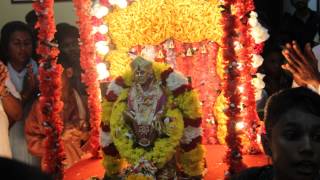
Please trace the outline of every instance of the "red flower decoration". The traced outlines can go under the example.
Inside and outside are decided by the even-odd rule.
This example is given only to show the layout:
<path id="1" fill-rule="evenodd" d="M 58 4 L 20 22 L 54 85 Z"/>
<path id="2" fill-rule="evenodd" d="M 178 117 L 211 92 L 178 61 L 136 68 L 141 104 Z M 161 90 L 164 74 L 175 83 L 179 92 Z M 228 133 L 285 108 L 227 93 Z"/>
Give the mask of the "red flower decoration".
<path id="1" fill-rule="evenodd" d="M 57 179 L 63 179 L 63 171 L 64 171 L 62 162 L 65 158 L 65 156 L 61 136 L 63 129 L 63 121 L 61 120 L 60 113 L 63 107 L 63 104 L 60 99 L 61 95 L 61 77 L 63 69 L 61 65 L 57 65 L 56 63 L 59 50 L 51 45 L 51 42 L 54 36 L 55 31 L 54 12 L 53 8 L 54 0 L 47 0 L 45 1 L 38 1 L 32 4 L 34 9 L 38 15 L 38 21 L 36 27 L 39 29 L 38 34 L 38 42 L 37 53 L 41 55 L 39 71 L 40 79 L 40 84 L 39 86 L 41 93 L 39 100 L 40 106 L 42 110 L 42 122 L 46 125 L 45 132 L 47 137 L 45 145 L 45 154 L 43 158 L 43 170 L 56 175 Z"/>
<path id="2" fill-rule="evenodd" d="M 81 42 L 80 49 L 81 49 L 80 54 L 80 62 L 81 66 L 84 71 L 84 73 L 81 78 L 83 83 L 87 86 L 88 100 L 88 105 L 90 116 L 90 122 L 91 128 L 90 139 L 89 139 L 91 147 L 91 153 L 94 157 L 98 157 L 98 151 L 100 146 L 99 139 L 99 128 L 101 117 L 101 106 L 99 98 L 100 96 L 100 92 L 98 78 L 97 80 L 98 75 L 96 71 L 95 52 L 95 47 L 94 40 L 91 34 L 93 28 L 92 23 L 92 19 L 90 14 L 91 8 L 91 4 L 92 4 L 91 0 L 73 0 L 74 6 L 79 20 L 78 21 L 80 33 L 80 38 Z"/>

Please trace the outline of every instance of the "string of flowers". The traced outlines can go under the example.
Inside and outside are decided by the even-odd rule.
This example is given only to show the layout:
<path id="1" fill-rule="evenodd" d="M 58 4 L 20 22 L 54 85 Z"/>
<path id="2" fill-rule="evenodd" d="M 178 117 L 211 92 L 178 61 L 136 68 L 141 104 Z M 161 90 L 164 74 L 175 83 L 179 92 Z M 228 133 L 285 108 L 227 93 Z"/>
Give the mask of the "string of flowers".
<path id="1" fill-rule="evenodd" d="M 193 91 L 188 82 L 187 78 L 176 72 L 166 64 L 153 62 L 153 68 L 156 79 L 162 83 L 164 88 L 171 94 L 168 97 L 169 101 L 166 101 L 164 119 L 167 118 L 165 128 L 169 137 L 164 139 L 157 139 L 154 146 L 150 151 L 137 147 L 133 146 L 134 141 L 132 137 L 128 137 L 129 131 L 128 127 L 124 125 L 123 116 L 122 112 L 127 108 L 126 100 L 128 96 L 129 89 L 132 85 L 133 72 L 129 70 L 111 82 L 103 103 L 102 133 L 102 149 L 104 153 L 104 164 L 108 177 L 120 173 L 125 165 L 125 160 L 130 164 L 134 166 L 140 163 L 143 158 L 153 163 L 159 169 L 163 167 L 172 157 L 176 152 L 176 147 L 180 144 L 180 150 L 177 160 L 181 167 L 181 171 L 189 176 L 196 176 L 203 175 L 204 169 L 204 148 L 201 144 L 202 135 L 201 124 L 201 113 L 200 106 L 197 99 L 197 94 Z M 148 179 L 140 176 L 138 177 L 142 179 Z M 171 106 L 173 102 L 176 106 Z M 175 121 L 168 120 L 175 119 Z M 124 127 L 120 129 L 117 127 Z"/>
<path id="2" fill-rule="evenodd" d="M 251 37 L 249 33 L 248 19 L 247 14 L 254 9 L 254 5 L 252 1 L 244 0 L 237 0 L 235 4 L 236 9 L 237 25 L 240 36 L 238 37 L 238 41 L 240 46 L 237 52 L 238 56 L 238 64 L 242 64 L 242 68 L 238 68 L 241 73 L 241 78 L 240 87 L 242 87 L 241 92 L 241 102 L 243 105 L 242 117 L 243 121 L 243 125 L 241 130 L 247 129 L 249 131 L 242 131 L 243 133 L 245 132 L 245 138 L 242 139 L 247 142 L 243 142 L 243 146 L 245 144 L 247 148 L 246 151 L 250 153 L 257 153 L 261 152 L 258 145 L 257 140 L 257 131 L 259 120 L 256 110 L 256 104 L 254 94 L 254 89 L 251 83 L 252 76 L 256 72 L 252 72 L 253 67 L 251 62 L 252 50 L 254 44 Z"/>
<path id="3" fill-rule="evenodd" d="M 91 0 L 73 0 L 74 5 L 78 19 L 79 28 L 80 32 L 80 38 L 81 42 L 80 47 L 80 61 L 81 67 L 84 71 L 84 74 L 82 74 L 82 82 L 84 82 L 87 87 L 88 99 L 88 105 L 90 116 L 90 123 L 91 129 L 89 142 L 91 147 L 91 152 L 94 157 L 98 157 L 98 151 L 100 146 L 99 139 L 99 130 L 101 114 L 100 93 L 99 83 L 97 79 L 98 75 L 96 71 L 96 67 L 94 47 L 94 40 L 91 35 L 92 29 L 92 21 L 90 11 L 91 13 Z"/>
<path id="4" fill-rule="evenodd" d="M 55 174 L 56 179 L 63 179 L 63 171 L 64 171 L 62 162 L 65 158 L 64 149 L 62 143 L 61 135 L 63 131 L 63 121 L 61 120 L 60 113 L 63 107 L 63 104 L 61 100 L 61 77 L 63 69 L 61 65 L 56 64 L 59 52 L 56 46 L 51 42 L 53 39 L 55 31 L 54 12 L 53 8 L 54 0 L 48 0 L 40 1 L 41 0 L 34 2 L 33 7 L 38 16 L 38 21 L 35 27 L 39 29 L 38 36 L 38 42 L 37 53 L 41 55 L 39 71 L 40 79 L 40 87 L 41 95 L 39 100 L 42 113 L 42 122 L 45 128 L 47 138 L 45 142 L 45 153 L 42 168 L 44 171 Z"/>
<path id="5" fill-rule="evenodd" d="M 109 73 L 107 70 L 107 66 L 103 61 L 103 60 L 105 56 L 109 51 L 110 50 L 109 45 L 110 39 L 107 35 L 108 31 L 108 26 L 102 22 L 104 22 L 105 15 L 106 16 L 109 12 L 109 10 L 111 6 L 108 1 L 109 0 L 99 0 L 101 1 L 95 3 L 92 9 L 92 19 L 93 31 L 92 33 L 94 37 L 94 40 L 96 49 L 95 60 L 97 64 L 98 80 L 102 81 L 109 77 Z"/>
<path id="6" fill-rule="evenodd" d="M 234 174 L 242 170 L 246 167 L 242 160 L 242 149 L 241 140 L 236 129 L 236 124 L 241 121 L 240 112 L 240 95 L 237 89 L 239 82 L 240 73 L 236 66 L 238 66 L 237 61 L 236 53 L 234 48 L 234 44 L 237 37 L 237 34 L 235 30 L 237 28 L 236 19 L 237 17 L 232 13 L 231 8 L 235 1 L 233 0 L 226 0 L 224 5 L 224 9 L 222 13 L 223 17 L 222 16 L 223 31 L 224 31 L 222 39 L 222 52 L 224 68 L 224 79 L 222 85 L 222 90 L 223 96 L 228 100 L 227 106 L 225 109 L 225 114 L 227 117 L 227 132 L 226 141 L 228 148 L 225 159 L 225 162 L 229 165 L 227 175 Z"/>

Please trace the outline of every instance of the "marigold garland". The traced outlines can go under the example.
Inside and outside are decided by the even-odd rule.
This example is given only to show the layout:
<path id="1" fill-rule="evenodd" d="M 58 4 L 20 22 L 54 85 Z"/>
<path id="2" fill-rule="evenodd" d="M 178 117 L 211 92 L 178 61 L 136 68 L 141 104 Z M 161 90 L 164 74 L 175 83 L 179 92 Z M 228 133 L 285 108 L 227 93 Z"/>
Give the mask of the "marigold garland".
<path id="1" fill-rule="evenodd" d="M 91 4 L 92 4 L 91 0 L 73 0 L 74 6 L 76 10 L 76 13 L 79 19 L 78 24 L 79 24 L 80 38 L 81 42 L 80 47 L 80 61 L 81 67 L 84 71 L 82 78 L 82 82 L 87 86 L 88 100 L 88 106 L 90 114 L 90 124 L 91 128 L 90 137 L 89 141 L 91 146 L 91 152 L 93 156 L 98 156 L 98 150 L 100 146 L 99 141 L 99 128 L 101 116 L 101 106 L 99 96 L 100 98 L 100 92 L 99 83 L 97 79 L 98 76 L 96 70 L 96 65 L 94 53 L 94 40 L 91 35 L 92 29 L 90 10 L 91 12 Z"/>
<path id="2" fill-rule="evenodd" d="M 63 103 L 60 99 L 61 95 L 61 77 L 63 69 L 61 65 L 56 64 L 59 51 L 51 42 L 54 36 L 55 30 L 54 13 L 53 8 L 54 0 L 47 0 L 45 1 L 37 1 L 33 3 L 33 7 L 38 16 L 38 20 L 36 28 L 39 28 L 37 53 L 41 55 L 39 71 L 40 79 L 40 88 L 41 94 L 39 100 L 42 111 L 42 121 L 45 127 L 45 131 L 47 138 L 45 142 L 45 152 L 42 168 L 46 172 L 55 174 L 55 179 L 63 179 L 64 171 L 62 162 L 65 157 L 61 136 L 63 129 L 63 121 L 61 120 L 60 113 L 63 107 Z"/>
<path id="3" fill-rule="evenodd" d="M 169 117 L 173 120 L 167 124 L 167 133 L 170 137 L 166 139 L 158 139 L 155 143 L 155 145 L 152 151 L 148 152 L 140 148 L 132 148 L 133 141 L 127 138 L 128 127 L 125 126 L 122 118 L 122 113 L 127 107 L 126 100 L 128 93 L 128 89 L 132 83 L 132 79 L 133 75 L 131 71 L 126 71 L 121 78 L 117 78 L 118 83 L 125 87 L 117 99 L 114 103 L 106 101 L 103 104 L 103 116 L 102 120 L 105 125 L 110 126 L 112 138 L 121 156 L 125 158 L 132 165 L 137 164 L 142 157 L 154 163 L 159 168 L 163 167 L 167 161 L 171 159 L 176 152 L 176 147 L 178 146 L 183 133 L 184 125 L 184 121 L 186 117 L 190 118 L 188 122 L 190 124 L 194 124 L 193 119 L 198 119 L 201 115 L 200 106 L 195 92 L 191 91 L 186 91 L 174 96 L 173 93 L 170 93 L 165 109 L 166 109 L 164 117 Z M 197 153 L 192 156 L 183 156 L 182 161 L 181 161 L 184 172 L 189 175 L 201 175 L 204 170 L 204 151 L 203 147 L 198 145 L 194 147 L 197 148 Z M 112 175 L 112 173 L 119 172 L 123 167 L 124 163 L 121 161 L 111 160 L 113 165 L 109 165 L 108 159 L 112 159 L 112 155 L 106 154 L 104 162 L 108 172 Z M 171 72 L 169 67 L 166 65 L 157 63 L 153 63 L 153 68 L 156 79 L 160 81 L 163 80 L 165 72 Z M 190 166 L 182 163 L 188 163 L 186 162 L 196 164 L 192 167 L 197 167 L 197 171 L 188 167 Z M 182 152 L 180 153 L 190 153 L 190 151 Z"/>
<path id="4" fill-rule="evenodd" d="M 199 144 L 197 147 L 192 150 L 191 151 L 179 154 L 178 158 L 179 158 L 182 163 L 181 164 L 181 165 L 184 170 L 185 171 L 190 173 L 189 175 L 193 176 L 197 176 L 200 174 L 202 174 L 204 169 L 203 168 L 205 165 L 205 159 L 203 158 L 205 155 L 205 153 L 204 146 Z"/>
<path id="5" fill-rule="evenodd" d="M 128 139 L 127 135 L 129 131 L 128 127 L 126 127 L 122 114 L 127 108 L 126 102 L 125 100 L 128 95 L 128 91 L 124 90 L 115 103 L 113 107 L 112 113 L 110 119 L 110 125 L 112 137 L 115 144 L 120 153 L 121 157 L 125 158 L 129 163 L 134 165 L 138 163 L 142 156 L 147 160 L 152 161 L 158 168 L 162 168 L 172 157 L 175 153 L 183 132 L 183 120 L 181 112 L 177 109 L 172 109 L 168 110 L 164 116 L 172 119 L 172 122 L 166 125 L 167 134 L 170 138 L 160 139 L 156 140 L 152 151 L 147 151 L 141 148 L 133 148 L 134 141 L 132 139 Z M 168 98 L 172 101 L 172 97 Z"/>

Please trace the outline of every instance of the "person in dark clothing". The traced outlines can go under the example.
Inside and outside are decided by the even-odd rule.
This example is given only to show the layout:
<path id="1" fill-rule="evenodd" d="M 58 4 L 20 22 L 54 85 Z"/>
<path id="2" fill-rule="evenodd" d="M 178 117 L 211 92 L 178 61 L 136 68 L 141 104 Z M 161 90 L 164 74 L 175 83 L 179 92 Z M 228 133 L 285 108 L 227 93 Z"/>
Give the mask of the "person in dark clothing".
<path id="1" fill-rule="evenodd" d="M 263 146 L 266 154 L 272 158 L 272 165 L 250 168 L 242 172 L 231 178 L 231 180 L 319 180 L 320 158 L 320 112 L 318 109 L 320 106 L 320 96 L 316 93 L 309 89 L 304 87 L 297 88 L 293 88 L 281 91 L 275 94 L 269 98 L 266 106 L 264 119 L 265 123 L 266 133 L 262 135 Z"/>
<path id="2" fill-rule="evenodd" d="M 67 55 L 72 62 L 74 71 L 74 75 L 72 79 L 72 83 L 73 85 L 81 95 L 87 95 L 86 90 L 86 85 L 82 82 L 81 81 L 81 74 L 83 71 L 80 65 L 80 52 L 79 39 L 80 37 L 78 28 L 69 24 L 65 23 L 61 23 L 57 24 L 57 31 L 55 35 L 55 39 L 57 42 L 59 46 L 59 50 Z"/>
<path id="3" fill-rule="evenodd" d="M 288 15 L 290 14 L 285 15 L 280 31 L 282 44 L 296 40 L 298 43 L 300 47 L 304 47 L 306 43 L 311 43 L 312 46 L 315 43 L 314 40 L 317 33 L 320 33 L 320 15 L 308 8 L 308 4 L 309 0 L 291 0 L 291 3 L 295 8 L 296 9 L 293 15 Z"/>
<path id="4" fill-rule="evenodd" d="M 0 167 L 2 174 L 3 178 L 13 180 L 53 180 L 54 178 L 49 175 L 42 172 L 41 171 L 41 170 L 33 166 L 30 166 L 19 161 L 14 160 L 6 158 L 0 157 Z"/>

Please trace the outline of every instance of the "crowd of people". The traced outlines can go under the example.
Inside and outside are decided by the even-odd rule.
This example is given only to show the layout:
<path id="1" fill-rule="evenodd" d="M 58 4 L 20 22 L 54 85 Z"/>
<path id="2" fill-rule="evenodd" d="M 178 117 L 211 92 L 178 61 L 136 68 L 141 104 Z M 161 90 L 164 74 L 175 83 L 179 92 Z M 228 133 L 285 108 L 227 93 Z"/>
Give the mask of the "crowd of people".
<path id="1" fill-rule="evenodd" d="M 320 25 L 320 15 L 308 8 L 308 0 L 290 0 L 295 9 L 294 15 L 285 16 L 282 25 L 278 28 L 272 30 L 271 38 L 266 44 L 264 55 L 265 61 L 259 71 L 267 75 L 264 80 L 266 84 L 264 102 L 260 107 L 264 110 L 263 120 L 266 126 L 266 133 L 262 135 L 262 139 L 265 152 L 272 160 L 272 165 L 249 169 L 230 178 L 236 180 L 313 180 L 320 179 L 320 112 L 317 108 L 320 104 L 320 75 L 318 67 L 320 57 L 316 57 L 312 50 L 313 47 L 319 45 Z M 1 28 L 0 51 L 0 139 L 0 167 L 12 167 L 3 165 L 12 163 L 5 158 L 15 159 L 14 163 L 22 162 L 35 167 L 41 167 L 41 160 L 44 155 L 46 137 L 41 119 L 41 110 L 39 106 L 38 57 L 35 52 L 37 31 L 33 28 L 36 21 L 34 12 L 29 12 L 26 17 L 26 23 L 19 21 L 8 22 Z M 58 63 L 62 65 L 64 69 L 62 76 L 62 99 L 64 106 L 61 115 L 64 125 L 64 129 L 62 137 L 66 153 L 65 167 L 69 167 L 80 160 L 87 153 L 88 147 L 89 126 L 85 86 L 81 81 L 81 76 L 79 38 L 79 31 L 76 27 L 66 23 L 57 24 L 57 31 L 55 35 L 55 42 L 59 45 L 60 53 Z M 41 175 L 46 179 L 51 177 Z"/>
<path id="2" fill-rule="evenodd" d="M 36 169 L 41 167 L 45 149 L 46 136 L 41 118 L 41 111 L 39 101 L 39 82 L 38 78 L 39 56 L 35 54 L 36 46 L 36 40 L 37 30 L 33 28 L 37 17 L 32 10 L 26 16 L 26 23 L 19 21 L 12 21 L 5 24 L 1 29 L 0 52 L 1 61 L 0 64 L 0 93 L 1 99 L 0 114 L 1 144 L 0 149 L 1 167 L 29 167 L 24 173 L 32 175 L 39 174 L 39 178 L 49 179 L 47 175 L 43 175 Z M 58 57 L 58 64 L 61 64 L 64 69 L 62 76 L 62 95 L 61 99 L 64 103 L 64 107 L 61 113 L 62 120 L 64 121 L 64 128 L 62 137 L 67 159 L 63 162 L 66 168 L 71 166 L 87 154 L 89 146 L 87 142 L 89 135 L 89 114 L 87 111 L 87 100 L 85 86 L 81 81 L 80 55 L 79 40 L 79 31 L 76 27 L 66 23 L 57 24 L 57 31 L 55 35 L 55 41 L 59 46 L 60 53 Z M 14 161 L 10 162 L 4 158 L 14 159 Z M 7 166 L 2 163 L 7 163 L 13 166 Z M 24 163 L 20 166 L 18 163 Z M 24 177 L 16 175 L 15 177 Z"/>

